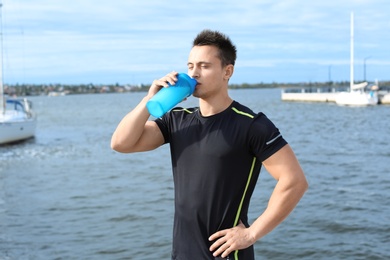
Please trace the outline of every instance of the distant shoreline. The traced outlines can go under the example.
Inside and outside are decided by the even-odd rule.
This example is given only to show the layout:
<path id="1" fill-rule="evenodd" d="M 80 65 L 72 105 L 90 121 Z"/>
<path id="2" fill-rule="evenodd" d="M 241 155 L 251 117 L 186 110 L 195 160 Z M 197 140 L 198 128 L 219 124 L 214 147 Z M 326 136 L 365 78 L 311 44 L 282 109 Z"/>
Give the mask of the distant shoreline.
<path id="1" fill-rule="evenodd" d="M 142 92 L 148 91 L 150 84 L 133 85 L 129 84 L 120 84 L 116 83 L 117 84 L 39 84 L 5 84 L 4 86 L 5 94 L 12 96 L 34 96 L 45 95 L 54 96 L 76 94 L 87 94 L 110 93 Z M 345 88 L 349 86 L 349 81 L 344 81 L 342 82 L 315 82 L 293 83 L 260 83 L 250 84 L 246 83 L 240 84 L 230 84 L 228 89 L 269 88 Z M 390 81 L 383 81 L 379 83 L 379 87 L 388 89 L 390 86 Z"/>

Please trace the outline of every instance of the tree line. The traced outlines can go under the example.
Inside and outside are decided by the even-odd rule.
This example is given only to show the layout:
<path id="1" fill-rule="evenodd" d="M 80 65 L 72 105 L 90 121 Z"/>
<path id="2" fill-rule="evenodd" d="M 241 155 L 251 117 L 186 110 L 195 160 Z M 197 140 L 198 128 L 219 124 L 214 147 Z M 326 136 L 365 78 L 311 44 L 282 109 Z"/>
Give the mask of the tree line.
<path id="1" fill-rule="evenodd" d="M 149 90 L 150 84 L 132 85 L 127 84 L 123 85 L 118 83 L 112 84 L 91 84 L 76 84 L 72 85 L 62 84 L 16 84 L 12 85 L 6 84 L 4 87 L 4 92 L 10 96 L 28 96 L 57 94 L 86 94 L 109 93 L 139 92 L 140 92 Z M 315 82 L 293 83 L 259 83 L 251 84 L 247 83 L 237 84 L 229 84 L 229 89 L 256 88 L 344 88 L 349 86 L 349 81 L 342 81 L 340 82 Z M 380 82 L 380 86 L 390 86 L 390 81 Z"/>

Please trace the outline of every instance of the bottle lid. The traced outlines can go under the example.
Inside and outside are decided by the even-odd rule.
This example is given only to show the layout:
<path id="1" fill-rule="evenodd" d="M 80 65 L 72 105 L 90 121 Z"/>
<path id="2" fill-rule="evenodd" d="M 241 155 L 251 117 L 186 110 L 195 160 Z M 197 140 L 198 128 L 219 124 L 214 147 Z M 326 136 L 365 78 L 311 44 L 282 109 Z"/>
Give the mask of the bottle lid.
<path id="1" fill-rule="evenodd" d="M 186 82 L 187 82 L 190 87 L 190 90 L 191 94 L 193 93 L 197 84 L 197 81 L 193 78 L 191 78 L 188 74 L 184 73 L 180 73 L 177 75 L 178 83 L 179 81 Z"/>

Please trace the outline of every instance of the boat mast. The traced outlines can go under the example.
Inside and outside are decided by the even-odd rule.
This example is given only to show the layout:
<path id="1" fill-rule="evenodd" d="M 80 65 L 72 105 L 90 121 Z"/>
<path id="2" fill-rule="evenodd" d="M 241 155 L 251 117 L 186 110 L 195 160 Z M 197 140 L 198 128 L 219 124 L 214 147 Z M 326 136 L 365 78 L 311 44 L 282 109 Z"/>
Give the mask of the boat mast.
<path id="1" fill-rule="evenodd" d="M 3 41 L 2 14 L 2 4 L 0 1 L 0 113 L 4 114 L 6 109 L 6 102 L 4 93 L 3 78 Z"/>
<path id="2" fill-rule="evenodd" d="M 350 91 L 354 90 L 353 89 L 354 81 L 354 15 L 352 11 L 351 14 L 351 22 L 350 20 L 351 25 L 350 26 L 351 30 L 350 35 L 351 39 L 350 40 Z"/>

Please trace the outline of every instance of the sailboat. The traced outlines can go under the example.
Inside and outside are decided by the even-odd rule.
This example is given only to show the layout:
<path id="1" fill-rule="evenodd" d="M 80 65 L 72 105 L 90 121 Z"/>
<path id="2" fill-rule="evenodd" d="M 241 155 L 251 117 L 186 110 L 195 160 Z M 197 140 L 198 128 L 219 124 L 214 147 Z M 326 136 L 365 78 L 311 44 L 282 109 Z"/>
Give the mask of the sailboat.
<path id="1" fill-rule="evenodd" d="M 2 53 L 3 45 L 3 35 L 1 30 L 0 33 L 0 55 L 1 53 L 0 62 L 0 144 L 5 144 L 23 140 L 33 137 L 35 133 L 37 117 L 32 109 L 32 102 L 25 98 L 21 99 L 13 98 L 7 98 L 4 93 L 3 74 L 3 57 Z M 0 17 L 1 15 L 2 3 L 0 3 Z M 2 28 L 1 21 L 2 16 L 0 19 L 0 29 Z"/>
<path id="2" fill-rule="evenodd" d="M 358 84 L 354 84 L 354 15 L 351 11 L 351 33 L 350 54 L 350 88 L 349 92 L 341 92 L 336 95 L 335 101 L 338 105 L 359 106 L 363 106 L 374 105 L 378 104 L 378 98 L 377 91 L 371 90 L 369 93 L 364 90 L 369 83 L 365 82 Z"/>

